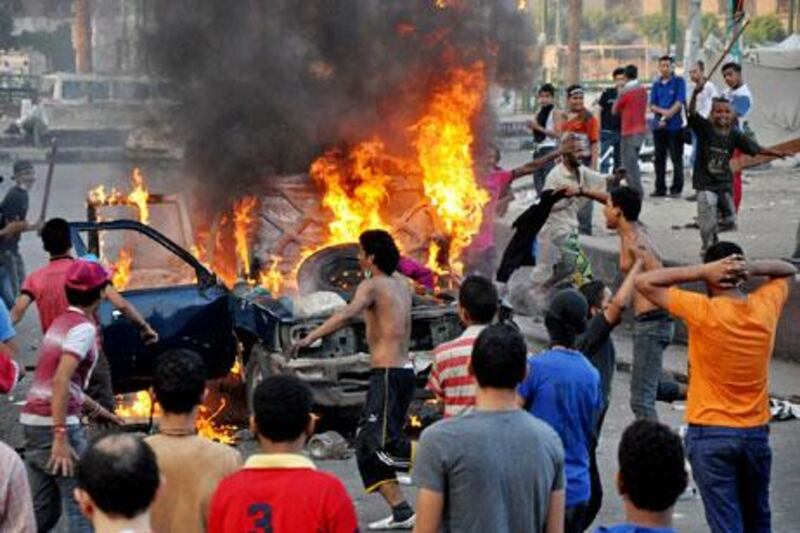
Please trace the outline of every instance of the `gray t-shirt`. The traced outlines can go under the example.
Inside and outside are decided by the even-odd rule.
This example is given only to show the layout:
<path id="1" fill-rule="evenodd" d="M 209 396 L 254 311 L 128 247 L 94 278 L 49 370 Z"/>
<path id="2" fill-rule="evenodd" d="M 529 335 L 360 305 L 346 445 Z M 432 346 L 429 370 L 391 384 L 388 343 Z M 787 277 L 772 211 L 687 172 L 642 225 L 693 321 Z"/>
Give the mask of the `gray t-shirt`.
<path id="1" fill-rule="evenodd" d="M 551 492 L 564 489 L 564 453 L 560 438 L 547 424 L 520 409 L 505 411 L 476 411 L 436 423 L 423 431 L 414 466 L 414 477 L 418 487 L 444 494 L 445 500 L 442 528 L 443 532 L 497 532 L 543 531 L 546 521 Z"/>

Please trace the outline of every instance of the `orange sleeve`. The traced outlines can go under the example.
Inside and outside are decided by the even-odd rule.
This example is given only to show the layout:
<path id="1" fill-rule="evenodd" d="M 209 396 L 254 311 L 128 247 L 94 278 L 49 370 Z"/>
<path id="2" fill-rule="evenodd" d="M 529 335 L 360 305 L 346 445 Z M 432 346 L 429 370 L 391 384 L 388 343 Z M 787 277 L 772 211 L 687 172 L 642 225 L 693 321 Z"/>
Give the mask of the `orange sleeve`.
<path id="1" fill-rule="evenodd" d="M 599 121 L 596 116 L 592 116 L 587 126 L 587 134 L 590 142 L 594 143 L 599 141 L 600 137 L 600 126 Z"/>
<path id="2" fill-rule="evenodd" d="M 668 297 L 667 310 L 673 315 L 684 320 L 689 325 L 699 325 L 704 322 L 708 314 L 709 300 L 705 295 L 689 291 L 683 290 L 673 286 L 668 289 Z"/>
<path id="3" fill-rule="evenodd" d="M 791 277 L 773 279 L 763 284 L 754 291 L 751 295 L 762 301 L 772 309 L 777 317 L 780 314 L 788 298 L 791 280 Z"/>

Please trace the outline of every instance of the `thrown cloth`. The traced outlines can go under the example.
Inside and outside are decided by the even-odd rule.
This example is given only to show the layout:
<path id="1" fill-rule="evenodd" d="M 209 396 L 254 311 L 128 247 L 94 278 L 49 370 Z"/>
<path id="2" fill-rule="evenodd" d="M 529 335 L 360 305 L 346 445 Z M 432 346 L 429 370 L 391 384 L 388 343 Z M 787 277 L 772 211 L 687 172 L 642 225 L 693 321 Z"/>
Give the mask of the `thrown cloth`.
<path id="1" fill-rule="evenodd" d="M 496 276 L 497 281 L 506 283 L 514 271 L 523 266 L 532 266 L 536 264 L 536 259 L 532 252 L 537 235 L 547 220 L 554 204 L 565 197 L 565 192 L 548 189 L 542 192 L 539 202 L 526 209 L 512 224 L 515 232 L 504 252 Z"/>

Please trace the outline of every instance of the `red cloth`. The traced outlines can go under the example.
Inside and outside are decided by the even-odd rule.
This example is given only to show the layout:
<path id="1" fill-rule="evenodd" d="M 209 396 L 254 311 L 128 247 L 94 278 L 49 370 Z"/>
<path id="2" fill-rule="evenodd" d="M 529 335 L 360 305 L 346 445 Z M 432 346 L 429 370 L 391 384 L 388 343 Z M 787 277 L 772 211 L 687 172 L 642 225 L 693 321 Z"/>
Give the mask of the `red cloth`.
<path id="1" fill-rule="evenodd" d="M 5 354 L 0 353 L 0 394 L 8 394 L 15 386 L 19 376 L 19 369 L 17 363 Z"/>
<path id="2" fill-rule="evenodd" d="M 648 104 L 648 98 L 647 89 L 643 86 L 639 85 L 623 92 L 615 104 L 616 109 L 620 116 L 621 120 L 621 136 L 629 136 L 647 133 L 646 115 Z"/>
<path id="3" fill-rule="evenodd" d="M 73 257 L 64 257 L 51 260 L 46 266 L 40 268 L 27 276 L 20 291 L 29 296 L 36 304 L 43 333 L 47 331 L 54 320 L 66 311 L 68 306 L 64 289 L 66 282 L 67 271 L 74 261 Z"/>
<path id="4" fill-rule="evenodd" d="M 734 202 L 735 210 L 738 214 L 742 199 L 742 195 L 743 191 L 742 184 L 742 171 L 738 171 L 733 174 L 733 198 Z M 740 150 L 736 149 L 735 148 L 732 160 L 736 160 L 741 157 L 742 153 Z"/>
<path id="5" fill-rule="evenodd" d="M 238 533 L 252 531 L 266 531 L 304 533 L 353 533 L 359 529 L 353 505 L 342 483 L 332 475 L 309 468 L 250 468 L 246 466 L 242 470 L 224 479 L 218 487 L 211 501 L 208 530 L 217 533 Z"/>

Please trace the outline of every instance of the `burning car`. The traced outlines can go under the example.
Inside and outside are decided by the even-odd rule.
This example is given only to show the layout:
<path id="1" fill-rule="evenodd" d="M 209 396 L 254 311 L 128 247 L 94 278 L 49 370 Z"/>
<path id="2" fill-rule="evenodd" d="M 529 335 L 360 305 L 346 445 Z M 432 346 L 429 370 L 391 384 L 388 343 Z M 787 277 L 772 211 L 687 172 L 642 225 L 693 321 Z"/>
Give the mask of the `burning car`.
<path id="1" fill-rule="evenodd" d="M 229 288 L 188 250 L 154 228 L 136 220 L 72 222 L 73 247 L 78 255 L 93 254 L 99 255 L 136 249 L 133 260 L 115 273 L 117 284 L 121 275 L 128 276 L 122 292 L 160 334 L 160 343 L 146 347 L 139 337 L 137 328 L 104 302 L 98 312 L 105 352 L 111 365 L 114 390 L 119 393 L 141 390 L 151 384 L 154 360 L 166 350 L 181 348 L 196 352 L 205 361 L 210 378 L 224 377 L 237 362 L 244 368 L 244 381 L 249 399 L 254 387 L 267 375 L 291 372 L 312 386 L 316 403 L 323 407 L 355 407 L 363 402 L 369 377 L 369 356 L 365 340 L 363 323 L 356 322 L 321 341 L 293 359 L 286 355 L 291 344 L 323 321 L 326 316 L 301 317 L 294 314 L 285 300 L 277 299 L 266 291 L 254 289 L 245 283 Z M 430 363 L 430 350 L 436 345 L 454 337 L 461 331 L 454 306 L 428 300 L 417 302 L 412 311 L 412 359 L 423 380 Z M 306 278 L 314 276 L 307 271 L 324 272 L 325 279 L 345 298 L 360 275 L 353 247 L 336 247 L 308 257 L 302 269 Z"/>

